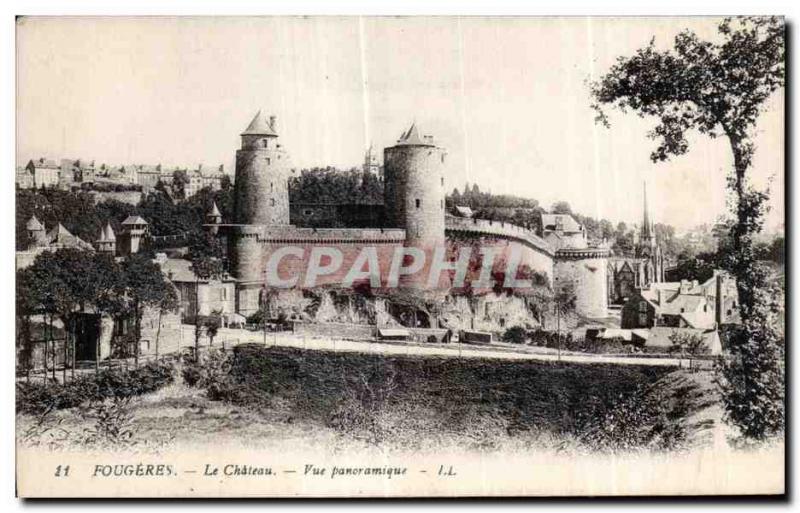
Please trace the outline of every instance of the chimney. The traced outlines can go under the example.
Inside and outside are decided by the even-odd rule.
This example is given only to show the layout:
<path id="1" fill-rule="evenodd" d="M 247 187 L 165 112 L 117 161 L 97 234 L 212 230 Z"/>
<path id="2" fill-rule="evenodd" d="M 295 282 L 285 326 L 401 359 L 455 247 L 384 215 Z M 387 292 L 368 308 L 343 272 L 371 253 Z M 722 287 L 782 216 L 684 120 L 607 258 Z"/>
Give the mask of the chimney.
<path id="1" fill-rule="evenodd" d="M 273 131 L 276 131 L 277 128 L 276 123 L 276 117 L 275 115 L 271 115 L 269 118 L 269 122 L 270 126 Z"/>

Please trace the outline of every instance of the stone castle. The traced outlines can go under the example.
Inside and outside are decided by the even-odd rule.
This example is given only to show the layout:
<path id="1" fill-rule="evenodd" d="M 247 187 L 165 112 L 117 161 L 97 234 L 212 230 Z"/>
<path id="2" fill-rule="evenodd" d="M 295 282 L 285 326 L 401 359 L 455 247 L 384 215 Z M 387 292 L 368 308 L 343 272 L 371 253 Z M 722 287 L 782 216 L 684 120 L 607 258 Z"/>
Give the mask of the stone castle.
<path id="1" fill-rule="evenodd" d="M 414 123 L 392 146 L 384 149 L 384 193 L 386 226 L 382 228 L 302 228 L 290 224 L 289 179 L 292 173 L 287 152 L 281 145 L 275 116 L 265 117 L 259 112 L 241 135 L 241 147 L 236 154 L 234 220 L 229 224 L 223 224 L 219 215 L 209 215 L 208 221 L 214 233 L 224 234 L 228 244 L 231 271 L 236 280 L 236 310 L 246 316 L 258 310 L 265 293 L 267 259 L 276 251 L 288 245 L 303 248 L 303 257 L 286 259 L 284 271 L 301 270 L 311 252 L 327 246 L 335 246 L 344 253 L 344 267 L 354 261 L 363 246 L 375 247 L 381 259 L 399 247 L 446 247 L 450 256 L 466 245 L 491 245 L 518 254 L 522 265 L 542 276 L 553 286 L 572 283 L 576 297 L 576 310 L 581 315 L 592 318 L 606 317 L 608 304 L 607 279 L 609 251 L 605 246 L 591 247 L 584 234 L 558 219 L 546 229 L 543 238 L 530 230 L 512 224 L 452 216 L 445 209 L 445 176 L 448 165 L 447 152 L 430 135 L 423 135 Z"/>

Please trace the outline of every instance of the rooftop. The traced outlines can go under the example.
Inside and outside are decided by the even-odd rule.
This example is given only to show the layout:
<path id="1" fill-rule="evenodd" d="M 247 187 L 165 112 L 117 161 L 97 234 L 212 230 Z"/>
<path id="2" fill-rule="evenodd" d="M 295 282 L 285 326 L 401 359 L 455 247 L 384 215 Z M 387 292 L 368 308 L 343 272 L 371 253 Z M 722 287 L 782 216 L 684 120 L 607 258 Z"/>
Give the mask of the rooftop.
<path id="1" fill-rule="evenodd" d="M 274 123 L 274 117 L 271 117 L 269 122 L 263 115 L 261 111 L 259 110 L 244 132 L 240 135 L 258 135 L 273 136 L 277 137 L 278 135 L 275 130 Z"/>

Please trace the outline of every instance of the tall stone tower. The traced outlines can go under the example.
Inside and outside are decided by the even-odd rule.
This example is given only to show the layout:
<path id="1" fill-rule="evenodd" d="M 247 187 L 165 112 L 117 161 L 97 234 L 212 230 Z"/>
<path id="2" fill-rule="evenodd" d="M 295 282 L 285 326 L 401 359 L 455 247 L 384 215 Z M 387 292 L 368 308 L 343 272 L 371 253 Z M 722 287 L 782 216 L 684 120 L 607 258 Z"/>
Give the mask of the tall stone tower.
<path id="1" fill-rule="evenodd" d="M 269 121 L 259 111 L 241 136 L 241 149 L 236 152 L 235 189 L 235 224 L 271 225 L 289 225 L 289 206 L 288 179 L 290 174 L 287 157 L 278 140 L 275 116 L 270 116 Z"/>
<path id="2" fill-rule="evenodd" d="M 241 148 L 236 153 L 234 222 L 229 239 L 229 250 L 232 272 L 237 281 L 237 311 L 246 315 L 257 311 L 259 304 L 259 294 L 264 285 L 264 269 L 262 268 L 263 234 L 266 226 L 290 225 L 288 184 L 290 172 L 288 157 L 278 141 L 276 118 L 271 115 L 268 121 L 259 111 L 241 135 Z"/>
<path id="3" fill-rule="evenodd" d="M 427 249 L 444 245 L 444 219 L 445 215 L 444 199 L 445 195 L 444 178 L 446 152 L 443 148 L 437 147 L 431 136 L 420 136 L 417 126 L 414 124 L 402 135 L 395 145 L 384 149 L 384 197 L 388 226 L 406 229 L 406 245 Z"/>

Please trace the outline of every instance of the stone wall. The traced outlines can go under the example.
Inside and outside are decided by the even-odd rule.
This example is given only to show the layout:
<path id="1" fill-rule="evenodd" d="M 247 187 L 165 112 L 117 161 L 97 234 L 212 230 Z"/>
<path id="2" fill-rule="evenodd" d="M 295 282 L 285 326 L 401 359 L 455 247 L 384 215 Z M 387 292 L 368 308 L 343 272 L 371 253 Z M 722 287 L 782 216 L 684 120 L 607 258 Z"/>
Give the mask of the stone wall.
<path id="1" fill-rule="evenodd" d="M 139 204 L 142 198 L 143 192 L 133 191 L 111 192 L 89 191 L 95 204 L 103 202 L 107 200 L 114 200 L 135 206 Z"/>
<path id="2" fill-rule="evenodd" d="M 321 323 L 293 322 L 293 330 L 295 334 L 302 335 L 313 338 L 327 338 L 353 340 L 375 340 L 376 326 L 362 324 L 340 323 Z"/>
<path id="3" fill-rule="evenodd" d="M 407 146 L 400 145 L 384 149 L 384 167 L 385 179 L 384 194 L 386 215 L 389 226 L 407 229 L 407 244 L 419 247 L 427 247 L 441 245 L 444 241 L 444 198 L 445 194 L 444 185 L 445 153 L 444 149 L 431 146 Z"/>

